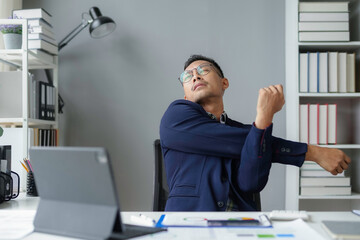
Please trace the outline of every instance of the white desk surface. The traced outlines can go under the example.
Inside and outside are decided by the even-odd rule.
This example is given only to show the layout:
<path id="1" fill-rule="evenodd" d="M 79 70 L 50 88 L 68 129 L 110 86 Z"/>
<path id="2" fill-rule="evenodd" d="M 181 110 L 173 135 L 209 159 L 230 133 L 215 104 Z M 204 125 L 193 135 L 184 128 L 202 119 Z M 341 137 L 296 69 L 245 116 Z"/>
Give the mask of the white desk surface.
<path id="1" fill-rule="evenodd" d="M 333 220 L 356 221 L 360 221 L 360 217 L 356 215 L 351 212 L 308 212 L 311 220 L 307 221 L 308 225 L 315 230 L 326 239 L 331 239 L 323 229 L 320 224 L 322 220 Z M 28 197 L 24 194 L 20 194 L 18 198 L 14 200 L 0 204 L 0 211 L 5 210 L 36 210 L 39 201 L 39 197 Z M 186 215 L 190 217 L 193 216 L 203 216 L 207 217 L 214 216 L 219 216 L 219 218 L 230 217 L 239 217 L 243 216 L 250 217 L 258 217 L 259 212 L 187 212 Z M 137 215 L 141 213 L 158 221 L 159 217 L 165 212 L 122 212 L 122 222 L 131 224 L 130 217 L 133 215 Z M 74 239 L 76 238 L 72 238 L 36 233 L 32 233 L 23 239 L 30 240 L 55 239 L 57 240 Z M 161 239 L 182 239 L 178 236 L 174 238 L 172 230 L 176 228 L 170 228 L 166 236 L 164 234 Z M 196 231 L 204 231 L 204 229 L 201 230 L 197 228 L 188 228 L 190 229 L 185 231 L 194 231 L 194 239 L 200 239 L 196 237 Z M 156 235 L 135 238 L 138 239 L 160 239 Z M 282 222 L 273 221 L 273 226 L 275 227 Z M 175 231 L 179 231 L 179 227 L 178 229 Z"/>

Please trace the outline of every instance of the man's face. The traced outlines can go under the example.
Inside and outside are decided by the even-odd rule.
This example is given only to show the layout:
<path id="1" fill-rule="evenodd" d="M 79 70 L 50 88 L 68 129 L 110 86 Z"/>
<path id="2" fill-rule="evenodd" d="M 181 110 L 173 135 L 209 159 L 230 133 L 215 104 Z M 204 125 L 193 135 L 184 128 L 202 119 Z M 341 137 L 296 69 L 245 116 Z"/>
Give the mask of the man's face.
<path id="1" fill-rule="evenodd" d="M 206 64 L 210 64 L 209 62 L 201 60 L 195 61 L 188 66 L 185 70 L 192 70 L 193 76 L 190 81 L 183 83 L 184 91 L 185 95 L 185 99 L 201 104 L 201 103 L 211 99 L 222 98 L 225 90 L 228 86 L 228 80 L 225 78 L 221 78 L 217 72 L 216 68 L 213 66 L 209 66 L 210 72 L 203 76 L 198 73 L 196 68 L 201 65 Z"/>

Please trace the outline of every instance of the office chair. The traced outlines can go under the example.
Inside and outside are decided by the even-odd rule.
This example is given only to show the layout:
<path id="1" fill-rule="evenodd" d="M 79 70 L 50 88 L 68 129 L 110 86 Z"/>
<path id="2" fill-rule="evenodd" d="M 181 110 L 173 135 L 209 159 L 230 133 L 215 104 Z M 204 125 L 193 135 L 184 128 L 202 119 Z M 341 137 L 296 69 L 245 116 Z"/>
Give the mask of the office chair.
<path id="1" fill-rule="evenodd" d="M 153 211 L 164 211 L 165 209 L 166 202 L 168 198 L 169 192 L 166 176 L 164 164 L 164 162 L 161 149 L 160 140 L 158 139 L 154 141 L 155 159 L 155 175 L 154 190 L 154 194 Z"/>
<path id="2" fill-rule="evenodd" d="M 260 193 L 254 193 L 254 194 L 253 198 L 256 204 L 256 211 L 261 211 L 261 204 Z"/>
<path id="3" fill-rule="evenodd" d="M 164 162 L 161 149 L 160 141 L 161 140 L 157 139 L 154 141 L 155 159 L 155 175 L 154 190 L 154 194 L 153 211 L 164 211 L 165 209 L 166 202 L 168 198 L 169 192 L 166 176 L 164 164 Z M 260 193 L 256 193 L 253 195 L 253 199 L 256 204 L 256 211 L 261 211 L 261 204 Z"/>

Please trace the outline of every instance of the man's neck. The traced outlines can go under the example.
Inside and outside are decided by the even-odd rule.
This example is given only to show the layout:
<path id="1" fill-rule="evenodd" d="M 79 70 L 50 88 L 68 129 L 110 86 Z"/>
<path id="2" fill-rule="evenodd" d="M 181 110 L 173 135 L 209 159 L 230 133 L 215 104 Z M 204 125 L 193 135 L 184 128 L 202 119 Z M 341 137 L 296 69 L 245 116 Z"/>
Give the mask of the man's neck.
<path id="1" fill-rule="evenodd" d="M 221 101 L 211 102 L 203 102 L 199 104 L 204 108 L 204 110 L 207 112 L 211 113 L 216 116 L 217 120 L 219 121 L 221 115 L 224 111 L 224 108 L 222 98 Z"/>

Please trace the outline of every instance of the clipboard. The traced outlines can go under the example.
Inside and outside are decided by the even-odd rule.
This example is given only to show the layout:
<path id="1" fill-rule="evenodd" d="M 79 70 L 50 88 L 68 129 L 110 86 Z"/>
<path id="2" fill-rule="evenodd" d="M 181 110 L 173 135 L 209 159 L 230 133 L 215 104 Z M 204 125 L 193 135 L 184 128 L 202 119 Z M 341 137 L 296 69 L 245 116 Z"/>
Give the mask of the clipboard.
<path id="1" fill-rule="evenodd" d="M 268 217 L 264 214 L 260 215 L 258 219 L 250 218 L 239 218 L 217 219 L 209 219 L 201 217 L 186 217 L 169 214 L 163 214 L 159 219 L 155 226 L 155 227 L 159 228 L 178 227 L 211 228 L 223 227 L 232 228 L 272 228 L 272 224 Z"/>

